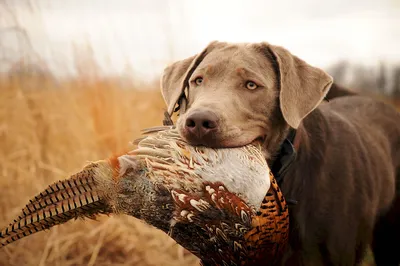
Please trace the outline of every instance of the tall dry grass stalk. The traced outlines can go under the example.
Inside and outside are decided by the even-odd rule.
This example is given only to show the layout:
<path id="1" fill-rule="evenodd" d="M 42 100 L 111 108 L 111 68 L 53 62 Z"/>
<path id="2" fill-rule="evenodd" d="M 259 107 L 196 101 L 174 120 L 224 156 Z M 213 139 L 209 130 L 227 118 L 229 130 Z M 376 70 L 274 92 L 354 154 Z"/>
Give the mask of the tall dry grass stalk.
<path id="1" fill-rule="evenodd" d="M 129 142 L 140 135 L 140 130 L 146 127 L 162 124 L 164 105 L 158 87 L 146 92 L 119 88 L 113 83 L 106 80 L 93 80 L 89 82 L 82 80 L 58 83 L 48 77 L 13 77 L 0 77 L 0 227 L 4 226 L 15 216 L 29 199 L 49 184 L 79 170 L 86 162 L 104 158 L 115 152 L 123 151 L 130 148 Z M 49 231 L 38 233 L 21 240 L 0 250 L 0 265 L 59 265 L 198 265 L 198 260 L 192 255 L 187 253 L 165 234 L 131 217 L 102 217 L 97 221 L 71 221 L 64 225 L 54 227 Z"/>

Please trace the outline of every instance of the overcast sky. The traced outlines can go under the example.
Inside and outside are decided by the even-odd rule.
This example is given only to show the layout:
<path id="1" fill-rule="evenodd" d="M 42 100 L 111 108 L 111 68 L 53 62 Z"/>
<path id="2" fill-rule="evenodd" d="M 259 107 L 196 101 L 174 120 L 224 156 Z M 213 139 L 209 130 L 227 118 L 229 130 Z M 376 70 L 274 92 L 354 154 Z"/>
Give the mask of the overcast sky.
<path id="1" fill-rule="evenodd" d="M 33 14 L 19 0 L 15 0 L 14 5 L 21 23 L 27 30 L 35 50 L 49 63 L 52 69 L 62 74 L 72 72 L 72 43 L 82 45 L 88 40 L 92 46 L 98 60 L 107 73 L 118 74 L 129 64 L 137 74 L 143 77 L 155 77 L 160 74 L 165 65 L 174 60 L 181 59 L 196 53 L 212 40 L 229 41 L 264 41 L 284 46 L 294 53 L 312 64 L 323 67 L 341 59 L 347 59 L 373 65 L 379 60 L 400 61 L 400 0 L 305 0 L 301 1 L 277 0 L 244 0 L 240 1 L 232 0 L 141 0 L 36 0 Z"/>

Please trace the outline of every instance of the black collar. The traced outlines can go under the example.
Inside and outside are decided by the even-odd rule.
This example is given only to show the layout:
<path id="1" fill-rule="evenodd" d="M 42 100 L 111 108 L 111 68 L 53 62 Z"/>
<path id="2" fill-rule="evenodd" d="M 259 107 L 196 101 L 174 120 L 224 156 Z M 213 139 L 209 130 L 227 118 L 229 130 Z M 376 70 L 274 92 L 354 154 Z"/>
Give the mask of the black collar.
<path id="1" fill-rule="evenodd" d="M 296 149 L 295 148 L 293 144 L 296 136 L 296 130 L 292 128 L 291 128 L 287 136 L 281 145 L 280 150 L 272 165 L 271 170 L 278 184 L 279 185 L 280 185 L 285 174 L 289 167 L 295 159 L 297 155 Z"/>
<path id="2" fill-rule="evenodd" d="M 296 134 L 296 129 L 291 128 L 287 136 L 281 145 L 280 151 L 272 164 L 271 170 L 277 182 L 278 186 L 280 186 L 286 173 L 290 166 L 296 158 L 297 152 L 294 146 Z M 287 203 L 291 205 L 296 205 L 297 201 L 293 199 L 286 199 Z"/>

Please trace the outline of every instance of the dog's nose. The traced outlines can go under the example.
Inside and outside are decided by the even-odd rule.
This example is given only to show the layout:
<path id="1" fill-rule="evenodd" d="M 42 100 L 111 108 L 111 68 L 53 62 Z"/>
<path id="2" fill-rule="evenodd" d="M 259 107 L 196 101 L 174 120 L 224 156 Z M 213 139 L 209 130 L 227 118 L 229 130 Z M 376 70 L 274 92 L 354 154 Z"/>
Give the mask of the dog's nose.
<path id="1" fill-rule="evenodd" d="M 209 111 L 196 111 L 194 112 L 188 116 L 185 122 L 185 127 L 186 129 L 189 133 L 190 134 L 197 139 L 201 139 L 205 136 L 214 131 L 217 129 L 217 117 L 213 112 Z"/>

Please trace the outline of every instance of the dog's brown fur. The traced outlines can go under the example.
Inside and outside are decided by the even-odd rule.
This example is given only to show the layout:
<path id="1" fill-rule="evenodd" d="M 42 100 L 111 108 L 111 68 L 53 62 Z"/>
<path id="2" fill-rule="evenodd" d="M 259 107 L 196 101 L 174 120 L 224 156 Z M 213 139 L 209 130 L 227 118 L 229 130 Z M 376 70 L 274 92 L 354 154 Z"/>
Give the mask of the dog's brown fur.
<path id="1" fill-rule="evenodd" d="M 230 147 L 243 145 L 262 139 L 267 162 L 271 165 L 290 127 L 296 128 L 300 143 L 297 157 L 284 178 L 281 187 L 286 197 L 297 200 L 298 204 L 291 209 L 291 228 L 290 246 L 282 260 L 283 265 L 356 265 L 361 261 L 368 245 L 372 245 L 377 265 L 399 265 L 400 257 L 395 245 L 390 244 L 399 239 L 400 215 L 400 114 L 393 107 L 373 99 L 356 95 L 332 83 L 332 78 L 322 70 L 308 64 L 281 47 L 267 43 L 235 44 L 213 42 L 199 54 L 175 63 L 165 69 L 162 81 L 162 93 L 171 114 L 181 96 L 186 94 L 187 102 L 180 103 L 185 109 L 178 118 L 177 125 L 183 137 L 194 145 L 205 145 L 213 147 Z M 218 126 L 209 134 L 197 135 L 187 129 L 185 121 L 196 112 L 211 113 Z M 247 86 L 248 79 L 258 84 L 257 88 Z M 203 78 L 197 84 L 197 77 Z"/>

